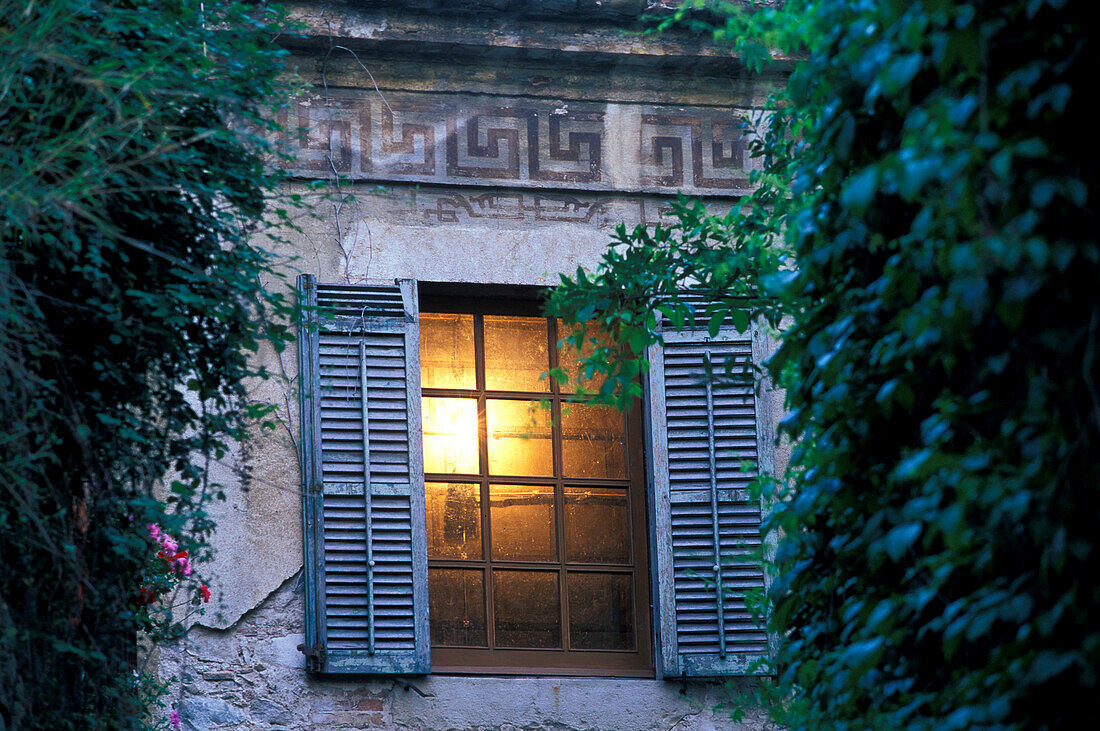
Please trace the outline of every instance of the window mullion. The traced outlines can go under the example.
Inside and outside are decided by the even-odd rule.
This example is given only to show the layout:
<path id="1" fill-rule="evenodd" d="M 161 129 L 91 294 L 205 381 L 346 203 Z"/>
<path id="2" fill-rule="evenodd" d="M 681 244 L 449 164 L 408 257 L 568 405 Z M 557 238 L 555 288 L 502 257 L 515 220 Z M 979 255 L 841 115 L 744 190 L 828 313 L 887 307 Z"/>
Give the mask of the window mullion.
<path id="1" fill-rule="evenodd" d="M 484 326 L 482 314 L 474 314 L 475 387 L 477 395 L 480 505 L 482 526 L 482 561 L 486 624 L 486 638 L 488 649 L 496 648 L 495 635 L 494 593 L 492 567 L 492 554 L 488 474 L 487 421 L 486 415 Z"/>
<path id="2" fill-rule="evenodd" d="M 568 578 L 565 568 L 566 557 L 565 552 L 564 501 L 561 417 L 561 394 L 559 385 L 551 377 L 551 428 L 553 459 L 555 523 L 559 581 L 559 600 L 561 627 L 562 649 L 568 653 L 570 645 L 569 627 Z M 558 367 L 557 330 L 557 321 L 553 318 L 549 318 L 548 323 L 550 370 Z"/>

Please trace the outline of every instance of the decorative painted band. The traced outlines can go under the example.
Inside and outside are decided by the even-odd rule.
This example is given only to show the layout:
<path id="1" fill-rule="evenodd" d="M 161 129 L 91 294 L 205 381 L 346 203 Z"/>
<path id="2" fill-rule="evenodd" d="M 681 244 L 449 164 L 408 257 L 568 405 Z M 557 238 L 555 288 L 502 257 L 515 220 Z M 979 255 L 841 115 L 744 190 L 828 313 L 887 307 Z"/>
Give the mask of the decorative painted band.
<path id="1" fill-rule="evenodd" d="M 292 159 L 282 164 L 293 174 L 307 178 L 326 178 L 338 173 L 351 179 L 521 188 L 664 193 L 740 196 L 750 191 L 748 173 L 756 161 L 748 155 L 746 119 L 761 124 L 760 110 L 584 103 L 446 93 L 384 93 L 360 90 L 337 89 L 304 96 L 279 116 L 286 133 L 283 142 Z"/>

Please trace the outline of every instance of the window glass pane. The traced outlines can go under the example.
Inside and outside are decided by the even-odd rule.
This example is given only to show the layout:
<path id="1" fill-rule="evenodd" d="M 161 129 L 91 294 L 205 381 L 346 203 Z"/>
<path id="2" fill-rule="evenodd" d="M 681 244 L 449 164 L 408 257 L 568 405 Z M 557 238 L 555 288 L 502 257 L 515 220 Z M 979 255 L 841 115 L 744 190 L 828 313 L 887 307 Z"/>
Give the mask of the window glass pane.
<path id="1" fill-rule="evenodd" d="M 610 406 L 573 403 L 562 405 L 562 455 L 564 476 L 572 477 L 626 479 L 625 414 Z"/>
<path id="2" fill-rule="evenodd" d="M 567 561 L 574 562 L 630 564 L 630 544 L 627 490 L 623 488 L 579 487 L 565 487 L 565 534 Z"/>
<path id="3" fill-rule="evenodd" d="M 451 314 L 421 313 L 420 321 L 421 383 L 423 388 L 452 388 L 475 389 L 474 340 L 474 316 L 469 314 Z"/>
<path id="4" fill-rule="evenodd" d="M 437 483 L 427 482 L 425 486 L 428 551 L 429 558 L 482 559 L 480 520 L 480 486 L 475 484 Z"/>
<path id="5" fill-rule="evenodd" d="M 488 399 L 487 404 L 488 452 L 489 472 L 494 475 L 545 476 L 553 474 L 553 468 L 550 411 L 534 401 L 506 400 Z"/>
<path id="6" fill-rule="evenodd" d="M 634 627 L 632 601 L 632 583 L 630 574 L 618 574 L 570 572 L 568 576 L 570 641 L 571 650 L 634 650 Z"/>
<path id="7" fill-rule="evenodd" d="M 428 570 L 430 630 L 431 644 L 439 646 L 487 646 L 487 631 L 484 596 L 484 573 L 480 570 L 432 568 Z"/>
<path id="8" fill-rule="evenodd" d="M 495 644 L 499 647 L 528 648 L 557 648 L 561 646 L 560 607 L 557 572 L 541 571 L 494 570 L 493 575 L 493 585 L 495 628 Z"/>
<path id="9" fill-rule="evenodd" d="M 424 397 L 422 401 L 423 437 L 425 473 L 465 474 L 479 474 L 477 399 L 433 397 Z"/>
<path id="10" fill-rule="evenodd" d="M 603 373 L 594 373 L 587 377 L 578 361 L 591 355 L 597 345 L 591 341 L 596 340 L 598 344 L 607 346 L 610 342 L 605 333 L 591 322 L 583 327 L 584 337 L 582 346 L 579 352 L 570 342 L 559 345 L 559 366 L 564 369 L 568 377 L 568 382 L 560 385 L 563 391 L 572 392 L 582 389 L 588 392 L 597 392 L 606 380 Z M 560 341 L 571 337 L 575 326 L 566 325 L 562 320 L 557 320 L 557 336 Z"/>
<path id="11" fill-rule="evenodd" d="M 489 492 L 492 555 L 495 560 L 557 560 L 555 535 L 554 488 L 549 486 L 504 485 L 490 485 Z"/>
<path id="12" fill-rule="evenodd" d="M 540 380 L 540 376 L 549 370 L 548 339 L 547 320 L 540 318 L 495 316 L 485 315 L 484 320 L 485 369 L 486 388 L 490 390 L 545 391 L 549 388 L 548 378 Z"/>

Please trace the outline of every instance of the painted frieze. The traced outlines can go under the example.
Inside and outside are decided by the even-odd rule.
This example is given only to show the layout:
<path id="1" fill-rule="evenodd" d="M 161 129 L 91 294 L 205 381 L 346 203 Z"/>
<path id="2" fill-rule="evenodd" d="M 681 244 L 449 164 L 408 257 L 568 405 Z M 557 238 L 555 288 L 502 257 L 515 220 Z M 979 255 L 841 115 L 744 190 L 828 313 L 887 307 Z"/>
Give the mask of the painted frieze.
<path id="1" fill-rule="evenodd" d="M 390 93 L 330 89 L 325 93 L 304 96 L 280 117 L 287 132 L 284 142 L 291 156 L 287 166 L 296 177 L 311 178 L 341 175 L 353 180 L 456 184 L 490 187 L 696 194 L 738 196 L 748 192 L 749 159 L 743 125 L 753 110 L 565 102 L 544 99 L 512 98 L 466 94 Z"/>

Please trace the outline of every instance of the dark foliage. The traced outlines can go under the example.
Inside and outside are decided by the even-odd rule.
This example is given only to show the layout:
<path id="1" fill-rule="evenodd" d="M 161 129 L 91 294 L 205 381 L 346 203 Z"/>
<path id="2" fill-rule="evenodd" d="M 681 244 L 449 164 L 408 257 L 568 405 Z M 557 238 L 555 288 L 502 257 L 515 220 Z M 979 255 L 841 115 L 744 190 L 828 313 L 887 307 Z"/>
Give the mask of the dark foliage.
<path id="1" fill-rule="evenodd" d="M 1100 395 L 1096 358 L 1100 321 L 1096 135 L 1091 130 L 1089 77 L 1099 66 L 1086 5 L 1058 1 L 966 2 L 845 2 L 821 0 L 753 14 L 732 7 L 716 36 L 737 42 L 747 60 L 759 63 L 776 44 L 800 55 L 767 133 L 754 146 L 766 163 L 757 194 L 732 216 L 711 219 L 687 206 L 672 233 L 634 231 L 596 274 L 567 282 L 554 304 L 564 315 L 622 323 L 645 332 L 660 294 L 685 284 L 749 309 L 773 323 L 789 317 L 782 347 L 768 368 L 789 391 L 785 432 L 796 440 L 790 483 L 778 486 L 780 500 L 767 523 L 781 534 L 769 623 L 780 638 L 774 716 L 796 729 L 1039 729 L 1090 727 L 1100 721 L 1100 586 L 1095 578 L 1100 497 Z M 762 287 L 774 301 L 737 299 Z M 711 27 L 685 9 L 676 20 Z"/>
<path id="2" fill-rule="evenodd" d="M 219 490 L 207 480 L 207 468 L 266 411 L 246 400 L 241 379 L 256 374 L 246 357 L 264 341 L 282 345 L 288 332 L 272 322 L 284 308 L 281 299 L 260 287 L 270 258 L 250 243 L 275 178 L 263 166 L 263 105 L 274 98 L 282 54 L 270 42 L 280 16 L 263 5 L 172 0 L 0 0 L 0 393 L 0 728 L 134 728 L 143 725 L 143 692 L 133 673 L 136 631 L 163 629 L 137 601 L 154 552 L 145 527 L 152 522 L 184 538 L 183 546 L 201 558 L 211 526 L 202 505 Z M 158 501 L 153 489 L 166 475 L 165 486 Z"/>

